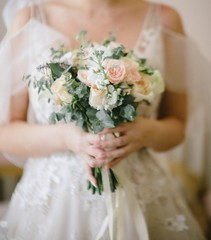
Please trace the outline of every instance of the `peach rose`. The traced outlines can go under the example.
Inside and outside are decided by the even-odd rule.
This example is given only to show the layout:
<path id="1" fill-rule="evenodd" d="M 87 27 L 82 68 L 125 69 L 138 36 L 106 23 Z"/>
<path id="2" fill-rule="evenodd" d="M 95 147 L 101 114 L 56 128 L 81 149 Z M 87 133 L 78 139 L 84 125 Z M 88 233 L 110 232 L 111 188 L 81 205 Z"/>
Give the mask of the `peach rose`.
<path id="1" fill-rule="evenodd" d="M 125 66 L 123 61 L 114 59 L 109 59 L 106 64 L 106 68 L 108 79 L 111 83 L 116 84 L 122 82 L 125 76 L 126 72 Z"/>
<path id="2" fill-rule="evenodd" d="M 140 81 L 134 83 L 133 87 L 132 88 L 131 94 L 135 97 L 135 101 L 138 102 L 144 100 L 152 101 L 151 100 L 153 99 L 154 95 L 153 91 L 152 90 L 152 85 L 148 78 L 146 77 L 142 77 Z"/>
<path id="3" fill-rule="evenodd" d="M 127 81 L 129 84 L 132 83 L 137 82 L 141 80 L 141 75 L 138 69 L 132 68 L 128 69 L 127 70 Z"/>
<path id="4" fill-rule="evenodd" d="M 139 71 L 139 64 L 132 59 L 126 57 L 122 59 L 125 65 L 126 69 L 126 75 L 125 80 L 130 84 L 134 84 L 132 83 L 136 82 L 140 81 L 141 77 L 141 75 Z"/>
<path id="5" fill-rule="evenodd" d="M 64 104 L 68 104 L 72 102 L 73 97 L 72 95 L 68 93 L 67 89 L 64 85 L 66 84 L 65 75 L 64 77 L 63 75 L 59 78 L 52 84 L 51 89 L 51 90 L 53 94 L 54 99 L 56 103 L 56 104 L 60 105 Z"/>

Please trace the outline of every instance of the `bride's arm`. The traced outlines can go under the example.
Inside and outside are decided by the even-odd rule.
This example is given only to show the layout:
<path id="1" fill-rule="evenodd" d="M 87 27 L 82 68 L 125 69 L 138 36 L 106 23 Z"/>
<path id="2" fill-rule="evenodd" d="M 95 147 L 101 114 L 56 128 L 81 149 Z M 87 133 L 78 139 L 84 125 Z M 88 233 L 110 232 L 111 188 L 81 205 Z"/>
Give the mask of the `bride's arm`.
<path id="1" fill-rule="evenodd" d="M 76 126 L 72 123 L 68 124 L 46 125 L 36 124 L 30 124 L 26 122 L 26 115 L 28 103 L 28 97 L 27 93 L 23 93 L 12 97 L 11 102 L 11 118 L 9 123 L 0 125 L 0 152 L 12 154 L 20 157 L 39 156 L 47 155 L 55 152 L 71 150 L 71 151 L 78 152 L 91 155 L 96 157 L 101 154 L 101 151 L 94 147 L 98 140 L 98 137 L 95 135 L 86 133 L 81 129 Z"/>

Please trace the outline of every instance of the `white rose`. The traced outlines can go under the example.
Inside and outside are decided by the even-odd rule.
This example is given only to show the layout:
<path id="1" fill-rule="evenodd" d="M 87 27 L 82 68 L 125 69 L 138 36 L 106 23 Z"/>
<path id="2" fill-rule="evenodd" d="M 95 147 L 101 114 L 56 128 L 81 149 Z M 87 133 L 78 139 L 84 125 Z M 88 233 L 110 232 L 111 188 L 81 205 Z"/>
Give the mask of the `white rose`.
<path id="1" fill-rule="evenodd" d="M 95 86 L 93 87 L 91 87 L 90 90 L 89 103 L 93 108 L 98 109 L 98 110 L 103 109 L 105 98 L 105 90 L 103 89 L 99 89 Z"/>
<path id="2" fill-rule="evenodd" d="M 90 71 L 89 69 L 89 74 L 87 80 L 89 81 L 87 82 L 92 82 L 92 86 L 94 86 L 94 85 L 99 89 L 101 89 L 105 87 L 109 82 L 104 79 L 104 76 L 102 72 L 97 73 L 96 74 L 92 68 Z"/>
<path id="3" fill-rule="evenodd" d="M 116 107 L 117 107 L 118 96 L 118 92 L 117 91 L 113 91 L 111 95 L 107 96 L 105 103 L 105 109 L 111 110 Z"/>
<path id="4" fill-rule="evenodd" d="M 86 85 L 90 87 L 92 84 L 93 86 L 93 81 L 90 77 L 89 79 L 90 72 L 87 70 L 79 70 L 77 74 L 78 79 Z"/>

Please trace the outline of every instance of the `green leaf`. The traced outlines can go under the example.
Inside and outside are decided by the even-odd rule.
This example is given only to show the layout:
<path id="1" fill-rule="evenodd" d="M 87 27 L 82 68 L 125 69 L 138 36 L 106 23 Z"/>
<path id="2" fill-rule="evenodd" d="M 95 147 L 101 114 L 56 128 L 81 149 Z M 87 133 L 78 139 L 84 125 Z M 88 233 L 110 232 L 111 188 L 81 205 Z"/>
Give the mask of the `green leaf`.
<path id="1" fill-rule="evenodd" d="M 51 57 L 53 60 L 58 59 L 60 59 L 63 55 L 67 53 L 67 49 L 65 48 L 64 44 L 62 44 L 59 49 L 57 49 L 51 48 Z"/>
<path id="2" fill-rule="evenodd" d="M 54 111 L 49 117 L 49 122 L 52 124 L 56 124 L 57 121 L 56 114 Z"/>
<path id="3" fill-rule="evenodd" d="M 49 63 L 49 66 L 52 72 L 53 77 L 58 78 L 63 74 L 64 70 L 58 63 Z"/>
<path id="4" fill-rule="evenodd" d="M 135 106 L 133 106 L 129 104 L 125 106 L 126 107 L 121 108 L 120 115 L 121 116 L 125 119 L 129 121 L 133 121 L 135 119 L 136 115 L 136 111 L 134 107 Z"/>
<path id="5" fill-rule="evenodd" d="M 59 121 L 60 121 L 65 118 L 65 114 L 58 112 L 54 112 L 50 114 L 52 115 L 49 116 L 49 122 L 53 124 L 55 124 Z"/>
<path id="6" fill-rule="evenodd" d="M 96 116 L 97 110 L 93 108 L 91 108 L 89 107 L 86 111 L 86 115 L 87 115 L 89 119 L 93 119 L 97 117 Z"/>
<path id="7" fill-rule="evenodd" d="M 101 125 L 105 128 L 111 128 L 115 127 L 114 123 L 112 119 L 109 114 L 105 111 L 103 110 L 101 110 L 96 113 L 96 117 L 101 121 Z"/>
<path id="8" fill-rule="evenodd" d="M 56 117 L 57 121 L 62 121 L 60 120 L 64 119 L 65 115 L 62 113 L 58 113 L 60 112 L 56 113 Z"/>
<path id="9" fill-rule="evenodd" d="M 101 132 L 104 128 L 104 127 L 101 121 L 96 118 L 95 119 L 91 119 L 90 121 L 92 125 L 92 128 L 95 134 Z"/>
<path id="10" fill-rule="evenodd" d="M 80 44 L 82 48 L 85 46 L 87 41 L 86 42 L 86 37 L 87 31 L 86 30 L 82 30 L 77 34 L 76 39 Z"/>
<path id="11" fill-rule="evenodd" d="M 118 46 L 118 47 L 113 49 L 113 51 L 112 58 L 115 59 L 120 59 L 122 57 L 126 56 L 127 54 L 128 53 L 124 52 L 125 48 L 123 45 L 122 45 Z"/>

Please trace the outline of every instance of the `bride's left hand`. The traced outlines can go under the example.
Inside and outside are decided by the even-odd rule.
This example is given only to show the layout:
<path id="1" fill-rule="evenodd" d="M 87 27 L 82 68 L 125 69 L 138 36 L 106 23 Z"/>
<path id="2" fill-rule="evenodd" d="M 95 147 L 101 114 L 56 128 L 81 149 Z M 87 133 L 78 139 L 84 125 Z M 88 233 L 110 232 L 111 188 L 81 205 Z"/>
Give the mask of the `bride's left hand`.
<path id="1" fill-rule="evenodd" d="M 119 126 L 115 128 L 109 129 L 107 129 L 101 132 L 100 135 L 101 136 L 108 134 L 112 134 L 116 135 L 118 132 L 119 136 L 120 137 L 111 138 L 104 140 L 101 141 L 101 147 L 105 149 L 106 150 L 107 149 L 106 155 L 107 159 L 114 159 L 104 166 L 107 169 L 112 167 L 119 163 L 121 160 L 125 158 L 133 152 L 134 152 L 144 147 L 147 147 L 152 138 L 153 128 L 153 121 L 155 120 L 145 119 L 147 118 L 138 117 L 135 121 L 122 124 Z"/>

